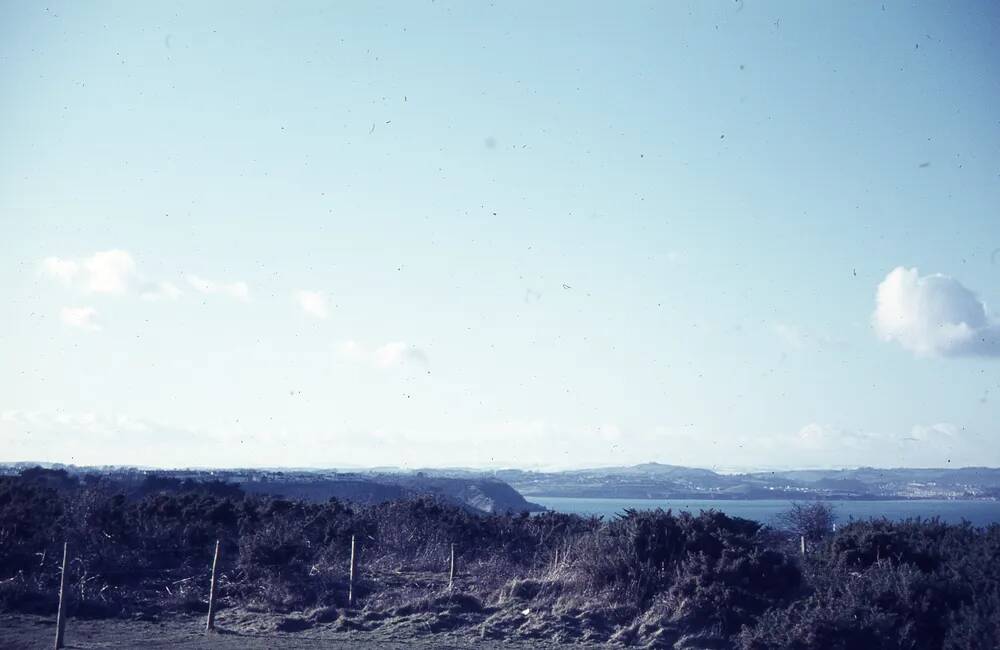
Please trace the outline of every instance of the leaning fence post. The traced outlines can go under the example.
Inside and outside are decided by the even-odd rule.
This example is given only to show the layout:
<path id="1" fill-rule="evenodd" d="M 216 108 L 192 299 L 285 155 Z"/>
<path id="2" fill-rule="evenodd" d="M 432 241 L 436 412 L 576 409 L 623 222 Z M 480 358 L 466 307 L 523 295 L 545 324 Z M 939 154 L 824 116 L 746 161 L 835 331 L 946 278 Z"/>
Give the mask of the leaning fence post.
<path id="1" fill-rule="evenodd" d="M 206 632 L 211 631 L 215 629 L 214 623 L 215 609 L 214 605 L 216 588 L 216 578 L 217 566 L 220 553 L 220 541 L 217 539 L 212 566 L 210 587 L 206 628 Z"/>
<path id="2" fill-rule="evenodd" d="M 450 558 L 449 581 L 448 586 L 449 590 L 452 589 L 455 572 L 455 545 L 453 542 L 450 547 Z"/>
<path id="3" fill-rule="evenodd" d="M 804 535 L 800 537 L 800 552 L 802 556 L 806 556 L 806 544 Z"/>
<path id="4" fill-rule="evenodd" d="M 353 590 L 357 564 L 356 551 L 356 542 L 355 535 L 352 535 L 351 540 L 350 565 L 349 576 L 349 583 L 348 604 L 353 605 L 354 598 L 353 595 Z"/>
<path id="5" fill-rule="evenodd" d="M 59 595 L 57 614 L 57 627 L 54 647 L 58 650 L 64 647 L 64 636 L 66 619 L 64 599 L 65 593 L 65 583 L 68 555 L 68 542 L 64 542 L 64 548 L 60 582 Z"/>

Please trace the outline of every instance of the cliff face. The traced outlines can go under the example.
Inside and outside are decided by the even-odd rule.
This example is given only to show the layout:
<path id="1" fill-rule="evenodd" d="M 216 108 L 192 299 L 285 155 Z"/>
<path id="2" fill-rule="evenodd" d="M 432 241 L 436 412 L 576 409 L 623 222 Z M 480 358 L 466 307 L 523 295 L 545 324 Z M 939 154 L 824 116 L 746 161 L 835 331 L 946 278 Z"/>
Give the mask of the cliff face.
<path id="1" fill-rule="evenodd" d="M 527 512 L 544 511 L 543 507 L 529 502 L 518 492 L 506 482 L 491 478 L 479 478 L 475 479 L 411 476 L 401 476 L 396 479 L 402 485 L 419 493 L 436 494 L 486 513 Z"/>

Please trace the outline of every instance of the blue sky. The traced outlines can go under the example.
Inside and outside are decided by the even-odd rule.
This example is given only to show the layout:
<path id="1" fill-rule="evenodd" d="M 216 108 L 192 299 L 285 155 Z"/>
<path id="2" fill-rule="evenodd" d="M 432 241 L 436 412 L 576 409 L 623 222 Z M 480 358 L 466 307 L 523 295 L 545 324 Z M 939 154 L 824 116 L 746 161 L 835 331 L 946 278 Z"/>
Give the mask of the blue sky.
<path id="1" fill-rule="evenodd" d="M 175 3 L 0 3 L 0 406 L 0 459 L 156 465 L 432 465 L 562 467 L 655 461 L 713 467 L 1000 465 L 1000 331 L 992 306 L 1000 305 L 1000 60 L 996 48 L 1000 11 L 988 2 L 956 5 L 752 3 L 713 3 Z"/>

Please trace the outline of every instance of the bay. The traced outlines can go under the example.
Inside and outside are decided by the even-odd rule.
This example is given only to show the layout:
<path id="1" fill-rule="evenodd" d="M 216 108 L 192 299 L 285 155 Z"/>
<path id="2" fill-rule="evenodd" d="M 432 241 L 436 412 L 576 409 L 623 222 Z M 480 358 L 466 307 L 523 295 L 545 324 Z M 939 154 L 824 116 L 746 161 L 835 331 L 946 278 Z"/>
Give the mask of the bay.
<path id="1" fill-rule="evenodd" d="M 732 516 L 755 520 L 767 524 L 773 523 L 775 515 L 788 509 L 792 502 L 787 500 L 741 500 L 641 499 L 590 498 L 527 496 L 528 500 L 557 512 L 610 517 L 630 508 L 640 510 L 661 508 L 665 510 L 697 512 L 713 509 Z M 880 500 L 876 501 L 830 500 L 835 509 L 838 522 L 846 522 L 853 519 L 887 518 L 893 520 L 937 517 L 948 523 L 959 523 L 965 519 L 977 527 L 1000 522 L 1000 501 L 944 500 Z"/>

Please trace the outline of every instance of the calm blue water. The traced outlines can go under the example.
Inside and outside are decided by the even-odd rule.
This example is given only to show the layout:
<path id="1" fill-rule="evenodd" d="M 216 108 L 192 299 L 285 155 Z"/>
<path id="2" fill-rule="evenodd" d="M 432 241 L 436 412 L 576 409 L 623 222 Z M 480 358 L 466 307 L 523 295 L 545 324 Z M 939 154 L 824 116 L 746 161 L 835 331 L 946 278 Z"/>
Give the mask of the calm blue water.
<path id="1" fill-rule="evenodd" d="M 701 510 L 714 509 L 733 516 L 770 523 L 775 514 L 788 509 L 792 502 L 784 500 L 718 500 L 581 498 L 528 496 L 528 500 L 542 505 L 557 512 L 610 516 L 621 512 L 627 508 L 640 509 L 671 508 L 674 512 L 685 510 L 696 514 Z M 927 518 L 935 516 L 948 523 L 959 523 L 964 519 L 978 526 L 1000 521 L 1000 501 L 984 501 L 920 500 L 916 501 L 828 501 L 836 507 L 838 521 L 845 522 L 852 518 L 863 519 L 887 517 L 895 520 L 917 517 Z"/>

